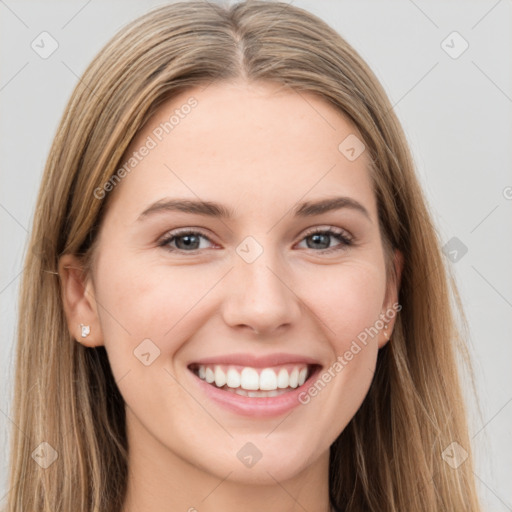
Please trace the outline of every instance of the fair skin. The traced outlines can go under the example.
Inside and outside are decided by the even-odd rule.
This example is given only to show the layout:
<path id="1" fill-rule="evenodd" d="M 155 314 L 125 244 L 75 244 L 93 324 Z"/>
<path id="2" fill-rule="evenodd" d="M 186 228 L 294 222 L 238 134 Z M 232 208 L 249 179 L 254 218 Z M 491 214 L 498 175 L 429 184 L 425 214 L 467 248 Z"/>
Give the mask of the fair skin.
<path id="1" fill-rule="evenodd" d="M 188 90 L 164 104 L 132 143 L 128 155 L 140 148 L 158 125 L 193 96 L 199 103 L 116 187 L 101 228 L 92 272 L 86 279 L 78 270 L 80 263 L 73 255 L 62 256 L 59 263 L 65 310 L 71 333 L 87 347 L 105 345 L 115 379 L 126 404 L 127 435 L 130 449 L 128 490 L 123 512 L 206 511 L 328 512 L 328 449 L 358 410 L 370 386 L 379 348 L 387 344 L 395 318 L 389 320 L 386 334 L 381 329 L 309 403 L 297 405 L 282 415 L 239 414 L 205 395 L 202 382 L 187 366 L 203 358 L 232 354 L 264 356 L 277 352 L 309 357 L 321 365 L 320 375 L 348 350 L 357 336 L 397 302 L 397 285 L 386 279 L 384 252 L 366 153 L 351 162 L 337 149 L 342 140 L 358 131 L 335 109 L 313 94 L 299 93 L 272 84 L 233 82 Z M 234 211 L 232 219 L 166 210 L 139 217 L 150 205 L 166 197 L 217 202 Z M 346 207 L 306 217 L 294 216 L 294 209 L 304 201 L 311 202 L 336 196 L 348 197 L 363 206 L 368 215 L 356 208 Z M 250 468 L 236 455 L 248 442 L 255 446 L 262 457 Z M 192 228 L 202 234 L 191 241 L 183 233 L 164 247 L 158 243 L 176 228 Z M 159 356 L 148 366 L 133 354 L 144 339 L 151 339 L 144 352 L 159 350 Z M 246 237 L 253 237 L 259 245 L 242 245 L 246 251 L 263 251 L 250 263 L 237 250 Z M 351 246 L 332 235 L 320 235 L 330 227 L 353 239 Z M 79 324 L 90 325 L 90 335 L 81 338 Z M 396 268 L 400 276 L 402 258 L 396 253 Z M 307 231 L 320 231 L 316 239 Z"/>

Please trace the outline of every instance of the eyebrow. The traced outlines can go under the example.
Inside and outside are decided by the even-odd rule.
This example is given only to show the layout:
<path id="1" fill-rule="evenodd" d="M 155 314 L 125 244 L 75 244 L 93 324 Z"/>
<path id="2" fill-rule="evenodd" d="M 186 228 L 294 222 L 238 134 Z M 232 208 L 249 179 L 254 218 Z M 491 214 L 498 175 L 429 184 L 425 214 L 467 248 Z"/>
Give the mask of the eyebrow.
<path id="1" fill-rule="evenodd" d="M 235 217 L 235 212 L 222 204 L 211 201 L 165 198 L 154 203 L 144 210 L 139 216 L 137 220 L 140 221 L 154 214 L 163 212 L 176 211 L 192 214 L 196 214 L 224 219 L 231 219 Z M 304 202 L 295 207 L 293 211 L 295 217 L 309 217 L 322 214 L 331 211 L 347 208 L 362 213 L 371 223 L 371 217 L 367 209 L 360 203 L 353 198 L 340 196 L 314 201 Z"/>

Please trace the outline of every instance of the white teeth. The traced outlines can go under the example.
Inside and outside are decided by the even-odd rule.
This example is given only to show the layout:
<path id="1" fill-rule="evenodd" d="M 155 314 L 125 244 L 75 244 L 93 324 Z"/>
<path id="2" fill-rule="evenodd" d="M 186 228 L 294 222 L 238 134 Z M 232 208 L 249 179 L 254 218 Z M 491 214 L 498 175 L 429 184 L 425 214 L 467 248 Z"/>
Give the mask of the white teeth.
<path id="1" fill-rule="evenodd" d="M 196 373 L 199 378 L 219 388 L 223 388 L 247 396 L 278 396 L 273 393 L 281 394 L 287 390 L 303 385 L 307 378 L 309 373 L 308 366 L 302 365 L 283 367 L 278 370 L 271 368 L 264 368 L 259 373 L 255 368 L 245 367 L 239 372 L 237 368 L 231 366 L 211 365 L 198 365 Z"/>
<path id="2" fill-rule="evenodd" d="M 214 382 L 215 378 L 215 375 L 212 369 L 208 367 L 207 367 L 205 371 L 205 379 L 207 383 L 211 383 Z"/>
<path id="3" fill-rule="evenodd" d="M 226 376 L 222 369 L 221 370 L 220 366 L 215 366 L 215 384 L 217 387 L 221 387 L 225 385 L 226 383 Z"/>
<path id="4" fill-rule="evenodd" d="M 240 387 L 241 382 L 241 378 L 240 373 L 233 368 L 229 368 L 227 374 L 227 386 L 231 388 L 236 388 Z"/>
<path id="5" fill-rule="evenodd" d="M 241 388 L 248 390 L 259 390 L 259 377 L 257 372 L 255 369 L 246 367 L 242 370 L 241 375 Z"/>
<path id="6" fill-rule="evenodd" d="M 227 389 L 226 391 L 237 394 L 242 396 L 255 397 L 273 397 L 278 396 L 287 392 L 287 391 L 283 390 L 263 391 L 247 391 L 240 388 L 235 389 Z"/>
<path id="7" fill-rule="evenodd" d="M 259 377 L 259 389 L 268 391 L 277 389 L 277 377 L 274 371 L 270 368 L 266 368 L 262 370 L 262 371 Z"/>
<path id="8" fill-rule="evenodd" d="M 297 368 L 294 368 L 291 373 L 289 379 L 289 386 L 295 388 L 298 386 L 298 375 L 299 373 Z"/>
<path id="9" fill-rule="evenodd" d="M 283 368 L 282 369 L 281 368 L 277 377 L 277 387 L 282 389 L 288 387 L 289 380 L 289 376 L 287 370 Z"/>

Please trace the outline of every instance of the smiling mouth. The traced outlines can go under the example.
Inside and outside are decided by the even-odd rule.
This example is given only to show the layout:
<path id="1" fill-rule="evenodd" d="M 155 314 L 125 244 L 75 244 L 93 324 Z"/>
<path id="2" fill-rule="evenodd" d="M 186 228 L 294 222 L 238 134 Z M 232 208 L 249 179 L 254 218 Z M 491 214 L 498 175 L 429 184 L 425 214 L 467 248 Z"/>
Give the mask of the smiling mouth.
<path id="1" fill-rule="evenodd" d="M 315 364 L 301 364 L 297 363 L 264 368 L 245 367 L 236 365 L 208 364 L 199 364 L 193 363 L 187 368 L 200 379 L 217 388 L 227 392 L 249 397 L 275 397 L 292 391 L 304 384 L 320 366 Z"/>

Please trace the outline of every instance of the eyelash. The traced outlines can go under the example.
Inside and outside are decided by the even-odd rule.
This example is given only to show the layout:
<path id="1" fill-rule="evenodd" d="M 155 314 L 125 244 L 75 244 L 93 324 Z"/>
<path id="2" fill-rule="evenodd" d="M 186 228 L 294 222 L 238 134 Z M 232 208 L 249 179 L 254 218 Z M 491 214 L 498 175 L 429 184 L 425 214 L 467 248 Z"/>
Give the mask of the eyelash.
<path id="1" fill-rule="evenodd" d="M 340 230 L 330 227 L 326 229 L 315 229 L 305 233 L 301 241 L 316 234 L 325 234 L 337 238 L 341 243 L 333 247 L 316 251 L 312 249 L 315 252 L 326 254 L 346 249 L 346 248 L 353 245 L 353 238 L 347 235 L 344 230 Z M 205 234 L 200 231 L 192 230 L 188 228 L 172 232 L 158 243 L 158 246 L 164 248 L 170 252 L 185 254 L 194 254 L 202 249 L 196 249 L 189 251 L 169 247 L 169 244 L 177 238 L 187 235 L 199 236 L 211 241 Z"/>

